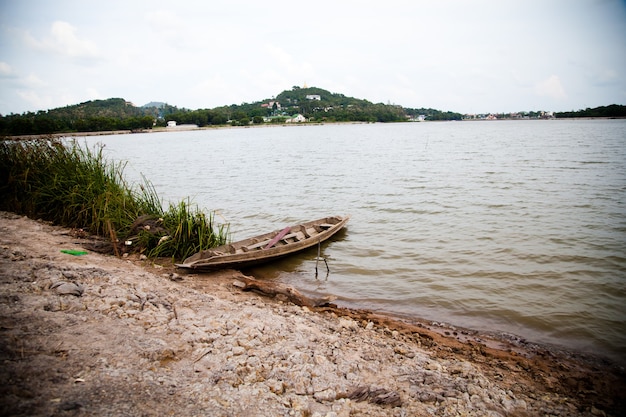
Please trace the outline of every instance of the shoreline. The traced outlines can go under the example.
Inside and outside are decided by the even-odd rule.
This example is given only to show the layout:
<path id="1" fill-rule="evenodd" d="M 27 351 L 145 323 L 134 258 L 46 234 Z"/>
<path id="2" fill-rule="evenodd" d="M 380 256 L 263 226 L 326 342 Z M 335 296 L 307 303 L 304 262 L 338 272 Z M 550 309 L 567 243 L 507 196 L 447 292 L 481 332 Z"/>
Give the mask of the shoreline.
<path id="1" fill-rule="evenodd" d="M 462 325 L 449 319 L 427 318 L 422 316 L 396 312 L 383 309 L 371 309 L 364 303 L 350 302 L 350 305 L 341 307 L 347 310 L 362 311 L 367 311 L 373 314 L 387 317 L 397 322 L 421 326 L 442 336 L 451 337 L 463 342 L 472 340 L 473 335 L 489 346 L 500 350 L 515 349 L 535 351 L 539 350 L 557 352 L 562 355 L 578 358 L 589 363 L 603 363 L 626 369 L 626 357 L 620 357 L 618 353 L 603 346 L 594 348 L 570 346 L 559 340 L 541 340 L 541 334 L 534 337 L 513 331 L 499 328 L 487 329 L 487 326 L 479 327 L 473 327 L 466 325 Z"/>
<path id="2" fill-rule="evenodd" d="M 338 416 L 359 415 L 454 415 L 483 416 L 488 409 L 492 416 L 527 415 L 617 416 L 625 414 L 626 374 L 624 368 L 599 358 L 531 343 L 513 336 L 497 338 L 474 330 L 440 326 L 417 319 L 409 321 L 370 311 L 329 306 L 321 307 L 297 306 L 279 296 L 272 298 L 239 289 L 233 281 L 251 279 L 232 269 L 208 274 L 180 274 L 168 259 L 155 262 L 132 256 L 121 259 L 93 251 L 101 241 L 72 230 L 0 211 L 0 305 L 1 409 L 3 415 L 162 415 L 169 414 Z M 73 256 L 60 252 L 64 249 L 86 249 L 88 255 Z"/>
<path id="3" fill-rule="evenodd" d="M 143 129 L 135 131 L 131 130 L 101 131 L 56 133 L 32 135 L 25 135 L 5 136 L 1 139 L 18 140 L 27 140 L 45 138 L 68 138 L 101 136 L 154 133 L 192 131 L 212 130 L 235 129 L 249 129 L 264 128 L 285 127 L 308 126 L 339 125 L 381 124 L 410 123 L 465 122 L 486 122 L 509 121 L 555 121 L 578 120 L 621 120 L 626 119 L 626 117 L 576 117 L 572 118 L 532 119 L 517 119 L 509 118 L 489 120 L 479 119 L 447 120 L 439 120 L 419 122 L 406 121 L 394 122 L 376 122 L 356 121 L 334 122 L 311 122 L 297 123 L 275 124 L 260 124 L 245 126 L 217 125 L 211 125 L 200 127 L 197 126 L 193 127 L 182 125 L 173 128 L 163 127 L 158 127 L 150 129 Z"/>
<path id="4" fill-rule="evenodd" d="M 460 325 L 451 321 L 435 320 L 405 313 L 399 313 L 383 309 L 373 309 L 368 307 L 366 302 L 361 303 L 353 301 L 345 305 L 338 305 L 332 301 L 326 304 L 326 300 L 333 300 L 338 299 L 332 294 L 314 294 L 314 298 L 310 298 L 291 286 L 277 282 L 262 275 L 257 277 L 254 273 L 249 273 L 251 277 L 263 283 L 262 287 L 267 286 L 276 293 L 287 293 L 276 289 L 282 287 L 290 288 L 297 296 L 287 298 L 296 305 L 310 305 L 320 301 L 325 303 L 324 311 L 331 311 L 338 315 L 385 322 L 387 326 L 396 330 L 400 330 L 420 328 L 421 332 L 432 338 L 433 336 L 442 338 L 444 344 L 465 343 L 479 343 L 497 351 L 514 352 L 521 355 L 533 356 L 540 352 L 547 352 L 582 361 L 588 364 L 600 364 L 626 369 L 626 359 L 613 355 L 607 351 L 594 351 L 579 349 L 554 342 L 548 342 L 522 336 L 513 332 L 498 329 L 492 330 L 474 328 Z M 211 277 L 220 273 L 217 271 L 207 271 L 201 272 L 164 266 L 170 273 L 193 277 Z M 242 271 L 228 270 L 239 274 Z M 166 264 L 169 260 L 160 260 Z"/>
<path id="5" fill-rule="evenodd" d="M 197 131 L 210 130 L 245 129 L 289 127 L 306 126 L 319 126 L 331 124 L 336 125 L 380 124 L 385 124 L 378 122 L 356 122 L 313 122 L 299 123 L 277 124 L 269 124 L 242 126 L 220 125 L 210 125 L 201 127 L 195 126 L 194 127 L 182 125 L 173 128 L 163 127 L 158 127 L 150 129 L 143 129 L 135 131 L 129 130 L 101 131 L 56 133 L 32 135 L 23 135 L 5 136 L 1 139 L 16 140 L 27 140 L 47 138 L 73 138 L 82 137 L 144 134 L 170 132 Z"/>

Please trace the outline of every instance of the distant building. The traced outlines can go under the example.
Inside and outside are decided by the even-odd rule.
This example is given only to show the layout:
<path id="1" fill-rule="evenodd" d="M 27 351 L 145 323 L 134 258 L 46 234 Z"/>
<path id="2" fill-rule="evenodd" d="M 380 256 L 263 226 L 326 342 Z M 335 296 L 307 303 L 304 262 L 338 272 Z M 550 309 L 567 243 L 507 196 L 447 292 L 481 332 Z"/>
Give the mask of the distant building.
<path id="1" fill-rule="evenodd" d="M 178 125 L 176 121 L 168 121 L 167 124 L 167 128 L 179 130 L 190 130 L 197 129 L 199 128 L 197 124 L 186 124 Z"/>
<path id="2" fill-rule="evenodd" d="M 299 123 L 306 122 L 307 120 L 302 114 L 298 114 L 294 116 L 293 116 L 289 119 L 286 120 L 286 123 Z"/>
<path id="3" fill-rule="evenodd" d="M 316 100 L 321 101 L 321 96 L 319 95 L 306 95 L 306 99 L 311 100 Z"/>
<path id="4" fill-rule="evenodd" d="M 270 101 L 269 103 L 265 103 L 261 104 L 262 109 L 263 108 L 267 108 L 279 110 L 281 109 L 281 106 L 279 102 L 277 101 Z"/>

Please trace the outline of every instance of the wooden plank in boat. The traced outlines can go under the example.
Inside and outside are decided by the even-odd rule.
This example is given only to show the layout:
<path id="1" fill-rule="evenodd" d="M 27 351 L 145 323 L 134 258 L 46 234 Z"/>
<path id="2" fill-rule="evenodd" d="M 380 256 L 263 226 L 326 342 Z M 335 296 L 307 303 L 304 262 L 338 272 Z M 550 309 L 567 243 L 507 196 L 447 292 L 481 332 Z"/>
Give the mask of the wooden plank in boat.
<path id="1" fill-rule="evenodd" d="M 289 226 L 285 228 L 264 247 L 264 249 L 268 249 L 272 247 L 273 246 L 285 236 L 291 229 L 290 225 Z"/>
<path id="2" fill-rule="evenodd" d="M 285 241 L 286 241 L 291 238 L 295 238 L 294 237 L 298 240 L 302 240 L 298 238 L 298 233 L 291 233 L 286 235 L 281 239 Z"/>
<path id="3" fill-rule="evenodd" d="M 246 250 L 251 250 L 259 248 L 267 245 L 270 241 L 271 240 L 265 240 L 252 245 L 250 245 L 245 247 Z"/>

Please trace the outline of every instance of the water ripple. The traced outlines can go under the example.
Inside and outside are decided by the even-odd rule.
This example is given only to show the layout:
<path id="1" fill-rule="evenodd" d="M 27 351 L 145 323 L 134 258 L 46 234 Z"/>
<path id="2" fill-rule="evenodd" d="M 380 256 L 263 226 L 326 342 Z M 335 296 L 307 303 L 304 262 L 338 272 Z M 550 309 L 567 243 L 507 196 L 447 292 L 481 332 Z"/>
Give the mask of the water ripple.
<path id="1" fill-rule="evenodd" d="M 192 195 L 202 207 L 219 210 L 219 217 L 230 223 L 234 238 L 242 238 L 291 223 L 330 214 L 352 214 L 347 233 L 323 247 L 324 256 L 328 256 L 331 272 L 325 280 L 314 278 L 315 250 L 258 270 L 263 277 L 282 280 L 310 293 L 334 293 L 347 305 L 378 309 L 471 327 L 515 333 L 530 339 L 601 352 L 626 358 L 626 121 L 531 121 L 488 123 L 439 123 L 296 127 L 288 129 L 234 129 L 91 138 L 87 140 L 106 142 L 106 151 L 111 158 L 129 160 L 129 174 L 138 180 L 141 172 L 153 182 L 160 195 L 175 201 Z"/>

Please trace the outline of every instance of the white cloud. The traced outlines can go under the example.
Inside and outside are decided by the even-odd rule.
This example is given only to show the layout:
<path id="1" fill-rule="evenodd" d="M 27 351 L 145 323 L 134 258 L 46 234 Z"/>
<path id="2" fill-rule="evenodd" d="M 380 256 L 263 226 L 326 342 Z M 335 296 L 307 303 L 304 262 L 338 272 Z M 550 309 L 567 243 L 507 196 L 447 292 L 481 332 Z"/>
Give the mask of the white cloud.
<path id="1" fill-rule="evenodd" d="M 180 30 L 184 25 L 183 20 L 174 12 L 166 10 L 157 10 L 152 12 L 148 13 L 146 19 L 156 31 L 161 32 L 168 32 Z"/>
<path id="2" fill-rule="evenodd" d="M 559 77 L 555 75 L 551 75 L 550 77 L 536 84 L 534 90 L 537 95 L 544 97 L 548 97 L 554 99 L 563 99 L 567 98 L 567 95 Z"/>
<path id="3" fill-rule="evenodd" d="M 152 30 L 166 43 L 178 47 L 185 44 L 181 42 L 185 37 L 186 26 L 184 20 L 178 16 L 175 12 L 164 10 L 157 10 L 147 14 L 146 19 Z"/>
<path id="4" fill-rule="evenodd" d="M 17 91 L 17 95 L 23 100 L 30 105 L 29 107 L 37 109 L 47 109 L 52 108 L 53 99 L 49 96 L 43 96 L 32 90 L 21 90 Z"/>
<path id="5" fill-rule="evenodd" d="M 228 104 L 239 103 L 242 99 L 245 89 L 241 84 L 236 82 L 234 83 L 224 77 L 218 73 L 208 78 L 206 78 L 188 89 L 190 95 L 192 95 L 192 101 L 199 101 L 210 102 L 215 101 L 215 97 L 220 97 L 221 103 L 225 105 Z M 197 106 L 201 108 L 205 106 Z"/>
<path id="6" fill-rule="evenodd" d="M 16 77 L 16 75 L 12 67 L 8 64 L 4 62 L 0 62 L 0 77 L 5 78 L 12 78 Z"/>
<path id="7" fill-rule="evenodd" d="M 103 97 L 95 88 L 91 87 L 86 89 L 86 96 L 89 97 L 89 100 L 93 100 L 102 99 Z"/>
<path id="8" fill-rule="evenodd" d="M 26 77 L 22 79 L 22 81 L 25 85 L 29 87 L 34 88 L 45 86 L 47 85 L 47 83 L 34 74 L 31 74 Z"/>
<path id="9" fill-rule="evenodd" d="M 271 59 L 272 66 L 280 72 L 286 73 L 287 75 L 300 77 L 303 79 L 312 78 L 315 72 L 313 66 L 307 61 L 300 62 L 292 55 L 283 49 L 273 44 L 266 44 L 265 49 Z"/>
<path id="10" fill-rule="evenodd" d="M 94 43 L 85 39 L 79 39 L 76 35 L 76 28 L 66 22 L 57 21 L 52 24 L 53 46 L 60 52 L 71 57 L 96 57 L 98 54 L 98 49 Z"/>
<path id="11" fill-rule="evenodd" d="M 33 48 L 50 52 L 73 58 L 87 58 L 91 59 L 99 57 L 99 50 L 95 43 L 87 39 L 80 38 L 77 34 L 77 28 L 66 22 L 62 21 L 56 21 L 51 24 L 50 36 L 45 37 L 40 41 L 27 32 L 22 33 L 22 37 L 25 43 Z"/>

